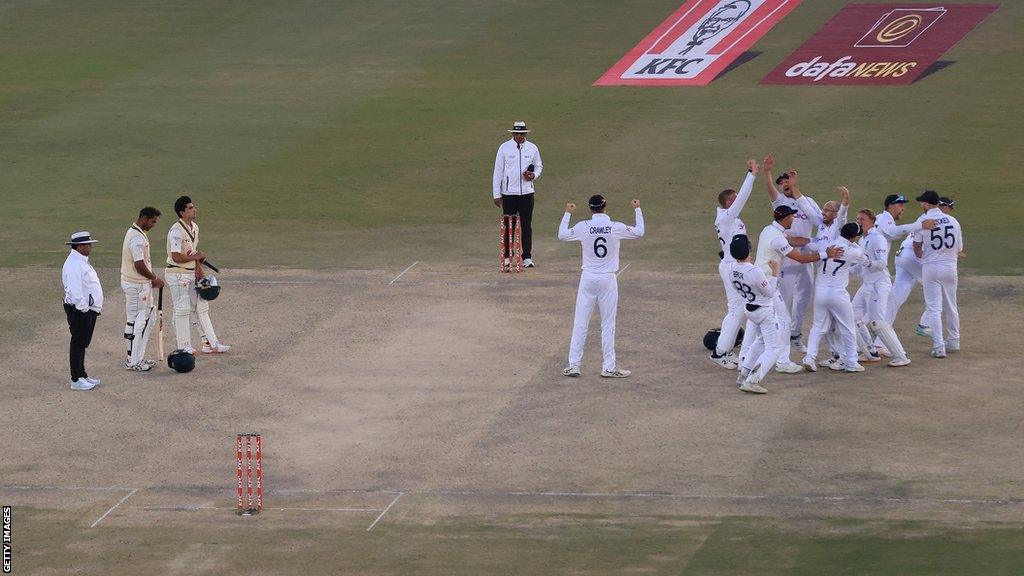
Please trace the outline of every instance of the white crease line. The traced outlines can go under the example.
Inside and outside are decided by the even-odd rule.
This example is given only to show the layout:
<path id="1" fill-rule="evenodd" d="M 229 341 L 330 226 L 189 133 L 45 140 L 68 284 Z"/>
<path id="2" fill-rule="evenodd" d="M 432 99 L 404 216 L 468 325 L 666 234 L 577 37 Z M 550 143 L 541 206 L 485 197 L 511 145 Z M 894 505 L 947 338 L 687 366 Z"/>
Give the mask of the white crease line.
<path id="1" fill-rule="evenodd" d="M 90 528 L 94 528 L 115 509 L 127 500 L 139 490 L 137 489 L 132 489 L 130 493 L 125 496 L 115 504 L 106 511 L 106 512 L 90 525 Z"/>
<path id="2" fill-rule="evenodd" d="M 6 486 L 0 486 L 0 490 L 39 490 L 62 491 L 120 491 L 131 490 L 130 488 L 113 486 L 102 486 L 98 487 L 94 486 L 89 487 L 71 486 L 67 487 L 49 486 L 8 485 Z"/>
<path id="3" fill-rule="evenodd" d="M 274 493 L 280 493 L 284 494 L 291 493 L 312 493 L 316 494 L 333 493 L 371 494 L 390 494 L 395 495 L 404 493 L 398 490 L 371 490 L 349 489 L 308 489 L 294 488 L 292 489 L 284 488 L 282 489 L 271 489 L 267 492 Z"/>
<path id="4" fill-rule="evenodd" d="M 391 286 L 407 272 L 419 263 L 418 261 L 414 262 L 401 272 L 393 279 L 389 283 L 388 285 Z"/>
<path id="5" fill-rule="evenodd" d="M 630 263 L 627 263 L 624 267 L 619 270 L 616 274 L 617 277 L 622 273 L 630 266 Z"/>
<path id="6" fill-rule="evenodd" d="M 265 507 L 264 510 L 283 511 L 302 511 L 325 512 L 381 512 L 381 509 L 371 508 L 316 508 L 294 507 Z M 164 510 L 185 511 L 208 510 L 234 510 L 236 507 L 226 506 L 205 506 L 201 505 L 191 506 L 149 506 L 139 507 L 139 509 L 146 510 Z"/>
<path id="7" fill-rule="evenodd" d="M 371 524 L 367 529 L 367 532 L 371 531 L 384 516 L 395 504 L 404 494 L 400 492 L 387 506 L 377 517 Z"/>
<path id="8" fill-rule="evenodd" d="M 402 495 L 409 494 L 428 496 L 514 497 L 548 497 L 657 499 L 734 500 L 798 501 L 811 502 L 848 501 L 912 504 L 954 504 L 1024 506 L 1024 499 L 914 498 L 887 497 L 883 496 L 828 495 L 714 494 L 692 494 L 649 492 L 567 492 L 495 491 L 407 490 L 311 489 L 268 489 L 268 493 L 300 493 L 321 494 L 340 493 L 397 495 L 383 512 L 388 510 Z M 131 490 L 130 496 L 139 490 L 125 487 L 84 487 L 74 486 L 64 487 L 50 486 L 0 485 L 0 490 L 102 491 L 118 491 Z M 182 488 L 185 491 L 201 489 L 205 487 Z M 229 489 L 224 489 L 224 493 L 234 493 Z"/>

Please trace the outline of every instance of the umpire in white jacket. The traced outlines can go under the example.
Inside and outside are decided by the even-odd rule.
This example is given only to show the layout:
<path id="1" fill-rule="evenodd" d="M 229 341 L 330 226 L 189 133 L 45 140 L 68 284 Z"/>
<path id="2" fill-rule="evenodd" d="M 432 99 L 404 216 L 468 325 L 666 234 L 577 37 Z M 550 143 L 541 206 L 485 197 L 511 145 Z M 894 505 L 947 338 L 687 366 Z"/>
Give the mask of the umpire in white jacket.
<path id="1" fill-rule="evenodd" d="M 69 349 L 70 387 L 74 390 L 89 390 L 100 384 L 100 379 L 88 377 L 85 367 L 85 352 L 91 341 L 97 319 L 103 307 L 103 292 L 96 272 L 89 260 L 92 246 L 95 242 L 88 231 L 80 231 L 71 235 L 70 241 L 66 243 L 71 249 L 62 269 L 62 282 L 65 294 L 63 304 L 71 336 Z"/>
<path id="2" fill-rule="evenodd" d="M 534 204 L 534 180 L 540 177 L 543 167 L 538 147 L 525 139 L 530 131 L 524 122 L 517 120 L 509 131 L 513 138 L 505 142 L 499 147 L 496 156 L 492 181 L 493 204 L 502 208 L 504 215 L 519 214 L 522 231 L 522 249 L 523 265 L 528 268 L 533 267 L 532 252 L 532 215 Z"/>

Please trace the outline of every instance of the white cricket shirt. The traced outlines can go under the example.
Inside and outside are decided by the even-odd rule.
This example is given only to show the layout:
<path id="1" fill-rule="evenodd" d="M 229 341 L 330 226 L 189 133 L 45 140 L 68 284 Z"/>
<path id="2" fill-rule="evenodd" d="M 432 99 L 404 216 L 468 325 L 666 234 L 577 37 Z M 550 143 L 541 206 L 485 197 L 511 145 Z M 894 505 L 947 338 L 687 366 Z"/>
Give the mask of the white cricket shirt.
<path id="1" fill-rule="evenodd" d="M 564 214 L 559 227 L 558 239 L 564 241 L 579 241 L 582 246 L 582 270 L 586 272 L 599 273 L 616 273 L 619 268 L 619 245 L 621 240 L 641 238 L 644 234 L 644 222 L 641 208 L 635 208 L 636 225 L 631 227 L 619 222 L 613 221 L 605 214 L 593 214 L 591 219 L 578 222 L 571 229 L 568 225 L 571 215 L 568 211 Z"/>

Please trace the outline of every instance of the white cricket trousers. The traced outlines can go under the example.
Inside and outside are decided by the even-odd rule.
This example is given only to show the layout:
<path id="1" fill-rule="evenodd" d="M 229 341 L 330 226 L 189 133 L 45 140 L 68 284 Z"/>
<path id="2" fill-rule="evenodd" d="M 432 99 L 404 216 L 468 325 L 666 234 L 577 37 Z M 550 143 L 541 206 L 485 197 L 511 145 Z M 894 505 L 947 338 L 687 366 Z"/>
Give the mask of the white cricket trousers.
<path id="1" fill-rule="evenodd" d="M 923 266 L 922 276 L 925 304 L 925 314 L 932 331 L 933 348 L 944 348 L 943 327 L 945 326 L 947 340 L 960 340 L 960 325 L 957 301 L 957 290 L 958 286 L 957 267 L 955 262 L 949 263 L 928 263 Z"/>
<path id="2" fill-rule="evenodd" d="M 216 346 L 218 342 L 209 314 L 209 302 L 198 297 L 195 287 L 195 275 L 190 273 L 179 273 L 167 271 L 164 276 L 170 292 L 173 305 L 173 322 L 177 349 L 191 347 L 191 321 L 193 315 L 197 319 L 201 334 L 212 346 Z"/>
<path id="3" fill-rule="evenodd" d="M 807 356 L 813 359 L 817 357 L 820 342 L 827 329 L 830 319 L 839 334 L 841 341 L 840 353 L 844 362 L 848 364 L 855 364 L 858 360 L 853 307 L 848 293 L 845 288 L 818 285 L 815 292 L 812 329 L 807 344 Z"/>
<path id="4" fill-rule="evenodd" d="M 773 305 L 765 307 L 773 310 L 773 315 L 775 322 L 775 339 L 778 350 L 775 359 L 776 364 L 792 361 L 789 356 L 791 345 L 789 335 L 789 318 L 780 293 L 776 291 L 773 301 Z M 741 367 L 749 369 L 757 365 L 756 363 L 768 348 L 764 341 L 763 334 L 752 331 L 748 321 L 747 329 L 745 330 L 740 353 Z M 749 314 L 744 307 L 743 314 Z M 749 315 L 744 317 L 749 319 Z"/>
<path id="5" fill-rule="evenodd" d="M 721 323 L 721 328 L 715 353 L 720 356 L 732 350 L 735 346 L 736 338 L 739 329 L 744 320 L 744 307 L 745 301 L 732 285 L 732 281 L 729 275 L 732 263 L 723 260 L 719 265 L 719 273 L 724 285 L 727 298 L 728 310 Z"/>
<path id="6" fill-rule="evenodd" d="M 894 326 L 896 316 L 912 291 L 915 283 L 922 282 L 922 264 L 910 250 L 909 254 L 901 254 L 896 257 L 895 262 L 896 275 L 888 301 L 886 319 L 890 326 Z M 927 326 L 926 314 L 922 314 L 919 324 Z"/>
<path id="7" fill-rule="evenodd" d="M 603 361 L 602 370 L 607 371 L 614 371 L 616 367 L 615 342 L 615 329 L 618 295 L 617 276 L 613 273 L 597 273 L 582 271 L 577 296 L 574 321 L 568 360 L 569 366 L 579 366 L 582 359 L 590 319 L 596 305 L 600 313 Z"/>
<path id="8" fill-rule="evenodd" d="M 742 362 L 742 368 L 752 371 L 756 366 L 758 370 L 757 381 L 762 382 L 770 370 L 775 367 L 781 348 L 780 344 L 782 339 L 789 340 L 789 334 L 779 330 L 778 321 L 775 306 L 769 305 L 752 312 L 748 311 L 744 308 L 742 313 L 746 320 L 745 336 L 752 333 L 753 344 Z"/>
<path id="9" fill-rule="evenodd" d="M 127 351 L 127 364 L 136 365 L 144 359 L 146 347 L 152 327 L 152 311 L 155 305 L 152 295 L 152 287 L 150 283 L 143 284 L 126 282 L 122 282 L 121 286 L 125 296 L 126 323 L 124 333 Z"/>
<path id="10" fill-rule="evenodd" d="M 782 300 L 786 305 L 786 314 L 788 329 L 788 336 L 796 336 L 802 333 L 802 329 L 807 311 L 811 303 L 814 289 L 813 282 L 813 264 L 797 264 L 793 266 L 787 265 L 792 262 L 788 257 L 783 257 L 784 265 L 781 271 L 778 283 L 779 290 L 782 294 Z M 789 362 L 789 345 L 783 352 L 783 360 Z"/>
<path id="11" fill-rule="evenodd" d="M 866 322 L 875 321 L 888 323 L 888 304 L 893 285 L 887 275 L 872 282 L 862 284 L 856 293 L 852 302 L 855 320 Z"/>

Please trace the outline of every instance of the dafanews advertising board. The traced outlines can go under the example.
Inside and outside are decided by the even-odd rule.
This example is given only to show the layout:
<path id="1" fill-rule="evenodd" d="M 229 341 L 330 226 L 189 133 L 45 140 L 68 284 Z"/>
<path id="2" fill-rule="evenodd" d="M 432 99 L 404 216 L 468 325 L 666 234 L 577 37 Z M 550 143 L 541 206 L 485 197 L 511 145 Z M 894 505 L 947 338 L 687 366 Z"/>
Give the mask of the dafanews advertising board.
<path id="1" fill-rule="evenodd" d="M 706 85 L 716 78 L 725 68 L 752 45 L 803 0 L 690 0 L 661 24 L 593 84 L 596 85 L 634 85 L 655 86 L 678 85 Z"/>
<path id="2" fill-rule="evenodd" d="M 981 21 L 998 8 L 997 4 L 874 4 L 848 4 L 811 38 L 763 79 L 761 84 L 882 85 L 904 85 L 912 83 Z"/>

